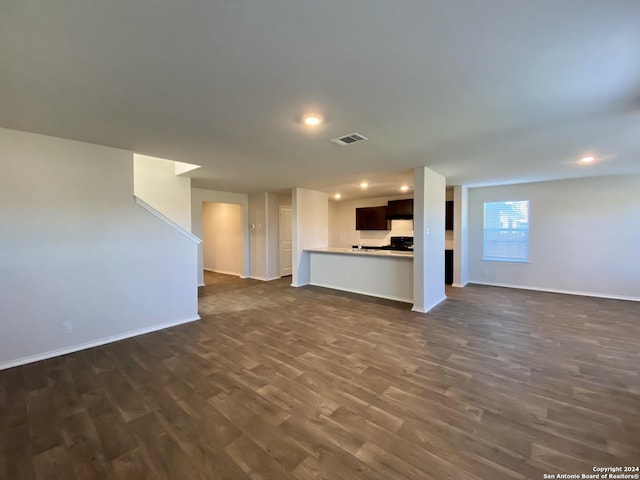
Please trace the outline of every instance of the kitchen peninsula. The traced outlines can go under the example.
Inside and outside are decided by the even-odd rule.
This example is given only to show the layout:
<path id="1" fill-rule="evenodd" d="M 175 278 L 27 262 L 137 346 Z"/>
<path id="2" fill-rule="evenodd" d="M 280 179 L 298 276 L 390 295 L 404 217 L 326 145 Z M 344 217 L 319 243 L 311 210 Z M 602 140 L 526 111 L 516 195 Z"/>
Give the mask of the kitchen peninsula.
<path id="1" fill-rule="evenodd" d="M 310 284 L 318 286 L 384 298 L 404 302 L 413 303 L 413 252 L 408 251 L 375 250 L 346 248 L 320 248 L 304 249 L 309 253 L 310 261 Z"/>

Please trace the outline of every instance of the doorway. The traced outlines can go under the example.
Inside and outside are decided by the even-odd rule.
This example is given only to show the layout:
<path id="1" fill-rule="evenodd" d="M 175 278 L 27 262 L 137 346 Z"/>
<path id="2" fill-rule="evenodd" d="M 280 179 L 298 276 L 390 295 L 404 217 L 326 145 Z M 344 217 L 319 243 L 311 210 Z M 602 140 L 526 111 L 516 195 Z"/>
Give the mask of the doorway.
<path id="1" fill-rule="evenodd" d="M 242 276 L 244 260 L 243 253 L 244 233 L 243 229 L 242 206 L 237 204 L 214 202 L 202 202 L 202 210 L 203 268 L 208 271 L 230 275 Z"/>
<path id="2" fill-rule="evenodd" d="M 279 208 L 279 273 L 280 277 L 292 275 L 292 206 L 281 206 Z"/>

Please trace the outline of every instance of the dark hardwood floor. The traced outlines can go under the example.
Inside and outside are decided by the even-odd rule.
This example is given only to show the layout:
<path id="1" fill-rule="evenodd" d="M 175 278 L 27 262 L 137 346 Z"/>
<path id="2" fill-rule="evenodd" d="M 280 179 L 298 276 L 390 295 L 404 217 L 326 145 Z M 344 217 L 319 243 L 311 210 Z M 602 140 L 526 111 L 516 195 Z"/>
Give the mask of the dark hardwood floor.
<path id="1" fill-rule="evenodd" d="M 476 286 L 446 290 L 450 298 L 427 316 L 410 312 L 408 305 L 311 287 L 291 289 L 289 278 L 267 283 L 207 273 L 200 299 L 201 321 L 61 357 L 0 372 L 0 479 L 302 479 L 542 479 L 545 473 L 591 473 L 594 466 L 640 465 L 640 303 Z"/>

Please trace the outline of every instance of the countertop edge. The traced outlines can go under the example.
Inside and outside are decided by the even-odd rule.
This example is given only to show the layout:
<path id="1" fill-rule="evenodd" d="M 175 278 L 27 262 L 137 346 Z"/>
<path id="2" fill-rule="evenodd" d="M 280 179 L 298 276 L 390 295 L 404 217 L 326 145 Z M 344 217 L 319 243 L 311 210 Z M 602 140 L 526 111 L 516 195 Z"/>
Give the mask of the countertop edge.
<path id="1" fill-rule="evenodd" d="M 380 250 L 366 251 L 347 248 L 341 248 L 330 247 L 326 248 L 305 248 L 303 251 L 314 253 L 335 254 L 365 256 L 371 256 L 389 258 L 414 259 L 413 252 L 393 252 L 386 250 Z"/>

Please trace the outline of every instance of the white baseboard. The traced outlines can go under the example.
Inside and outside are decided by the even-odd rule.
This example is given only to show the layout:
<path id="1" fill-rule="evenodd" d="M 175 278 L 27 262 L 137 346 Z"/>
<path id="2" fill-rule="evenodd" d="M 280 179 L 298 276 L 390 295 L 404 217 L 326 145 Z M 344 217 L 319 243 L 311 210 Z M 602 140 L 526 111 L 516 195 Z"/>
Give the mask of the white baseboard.
<path id="1" fill-rule="evenodd" d="M 591 292 L 587 292 L 570 290 L 547 288 L 527 286 L 492 282 L 487 282 L 470 280 L 468 283 L 481 285 L 528 290 L 562 294 L 584 296 L 620 300 L 636 301 L 640 303 L 640 297 L 636 297 L 620 295 Z"/>
<path id="2" fill-rule="evenodd" d="M 0 363 L 0 370 L 6 369 L 67 354 L 99 346 L 152 332 L 195 321 L 200 320 L 200 316 L 196 315 L 196 317 L 158 324 L 132 331 L 91 341 L 38 354 L 28 356 L 2 363 Z"/>
<path id="3" fill-rule="evenodd" d="M 270 281 L 278 279 L 282 277 L 270 277 L 252 276 L 247 277 L 249 278 L 262 281 Z"/>
<path id="4" fill-rule="evenodd" d="M 203 270 L 214 273 L 216 273 L 228 275 L 237 276 L 242 278 L 241 274 L 237 272 L 234 272 L 223 270 L 206 268 L 206 266 Z"/>
<path id="5" fill-rule="evenodd" d="M 358 294 L 380 298 L 407 303 L 413 303 L 413 299 L 393 296 L 375 294 L 370 292 L 363 291 L 356 289 L 339 288 L 335 286 L 331 285 L 316 283 L 309 283 L 311 285 L 342 291 Z"/>
<path id="6" fill-rule="evenodd" d="M 464 282 L 466 283 L 454 283 L 451 285 L 452 287 L 461 288 L 465 287 L 469 282 Z"/>
<path id="7" fill-rule="evenodd" d="M 427 313 L 441 303 L 447 299 L 446 295 L 441 298 L 441 299 L 436 301 L 429 305 L 424 307 L 425 308 L 418 307 L 414 305 L 411 310 L 418 313 Z"/>
<path id="8" fill-rule="evenodd" d="M 204 283 L 200 283 L 199 282 L 198 287 L 203 287 L 207 285 Z"/>

